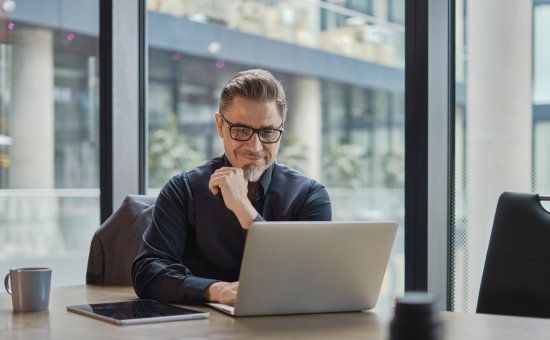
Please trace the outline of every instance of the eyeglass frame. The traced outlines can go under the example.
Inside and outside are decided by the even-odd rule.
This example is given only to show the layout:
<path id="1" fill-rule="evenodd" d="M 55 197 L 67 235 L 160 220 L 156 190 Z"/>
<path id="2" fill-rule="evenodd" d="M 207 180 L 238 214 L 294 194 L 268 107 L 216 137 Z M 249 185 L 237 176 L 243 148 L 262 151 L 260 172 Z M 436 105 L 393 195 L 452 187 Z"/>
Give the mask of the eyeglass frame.
<path id="1" fill-rule="evenodd" d="M 254 134 L 257 134 L 259 139 L 261 143 L 266 144 L 274 144 L 280 141 L 284 131 L 284 129 L 278 128 L 279 129 L 271 128 L 252 128 L 252 127 L 240 124 L 234 124 L 228 121 L 225 117 L 222 112 L 218 112 L 218 113 L 222 119 L 227 125 L 229 129 L 229 133 L 231 138 L 236 141 L 244 142 L 248 141 L 252 138 Z M 232 130 L 234 128 L 245 128 L 253 131 L 248 139 L 237 139 L 233 137 Z M 270 142 L 264 142 L 261 137 L 260 132 L 267 130 L 280 132 L 277 140 Z M 283 122 L 280 127 L 283 127 L 284 123 Z"/>

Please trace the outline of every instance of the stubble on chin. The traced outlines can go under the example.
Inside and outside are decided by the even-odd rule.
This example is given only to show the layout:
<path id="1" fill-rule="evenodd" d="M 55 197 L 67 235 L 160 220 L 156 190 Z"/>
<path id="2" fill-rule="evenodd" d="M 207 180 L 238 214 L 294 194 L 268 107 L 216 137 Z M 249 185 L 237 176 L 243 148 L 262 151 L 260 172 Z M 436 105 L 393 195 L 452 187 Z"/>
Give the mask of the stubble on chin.
<path id="1" fill-rule="evenodd" d="M 260 170 L 257 165 L 253 164 L 248 164 L 243 167 L 243 172 L 246 179 L 250 182 L 257 182 L 260 178 L 263 173 L 264 172 Z"/>

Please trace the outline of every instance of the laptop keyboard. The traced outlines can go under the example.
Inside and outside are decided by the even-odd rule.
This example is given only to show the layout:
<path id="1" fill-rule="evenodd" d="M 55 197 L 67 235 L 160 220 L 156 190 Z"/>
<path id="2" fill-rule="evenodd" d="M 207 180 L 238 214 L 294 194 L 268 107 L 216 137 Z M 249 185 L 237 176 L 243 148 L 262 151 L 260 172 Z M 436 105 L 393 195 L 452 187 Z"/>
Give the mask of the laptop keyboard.
<path id="1" fill-rule="evenodd" d="M 211 307 L 219 310 L 228 314 L 234 315 L 234 307 L 230 305 L 218 303 L 207 303 L 207 305 L 211 306 Z"/>

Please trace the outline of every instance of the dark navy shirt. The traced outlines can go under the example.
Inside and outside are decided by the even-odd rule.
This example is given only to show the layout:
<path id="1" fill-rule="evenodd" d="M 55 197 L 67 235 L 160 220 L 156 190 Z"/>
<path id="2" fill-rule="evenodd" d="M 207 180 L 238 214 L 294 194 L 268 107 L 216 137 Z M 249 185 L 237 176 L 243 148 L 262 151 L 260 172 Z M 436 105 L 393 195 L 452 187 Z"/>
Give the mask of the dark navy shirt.
<path id="1" fill-rule="evenodd" d="M 223 166 L 231 166 L 224 155 L 211 160 L 192 170 L 172 177 L 162 189 L 157 199 L 153 212 L 152 224 L 145 231 L 141 248 L 132 266 L 132 273 L 134 288 L 139 297 L 171 302 L 196 303 L 204 301 L 203 291 L 211 284 L 217 281 L 233 282 L 238 280 L 246 234 L 233 212 L 226 208 L 221 195 L 213 195 L 208 187 L 210 177 L 215 170 Z M 331 221 L 331 204 L 327 191 L 323 185 L 277 161 L 264 172 L 256 188 L 253 205 L 258 212 L 256 220 L 279 221 L 306 220 Z"/>

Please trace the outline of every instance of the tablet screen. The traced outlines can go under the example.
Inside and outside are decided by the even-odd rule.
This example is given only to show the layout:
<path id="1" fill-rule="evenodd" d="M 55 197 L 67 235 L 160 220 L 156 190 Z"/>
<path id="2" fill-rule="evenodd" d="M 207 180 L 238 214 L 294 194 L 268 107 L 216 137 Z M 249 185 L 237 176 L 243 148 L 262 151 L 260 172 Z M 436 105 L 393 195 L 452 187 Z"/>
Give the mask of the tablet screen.
<path id="1" fill-rule="evenodd" d="M 207 318 L 209 313 L 176 306 L 170 304 L 144 299 L 138 300 L 103 303 L 67 306 L 67 310 L 77 313 L 120 325 L 157 322 L 183 320 L 192 319 Z"/>

